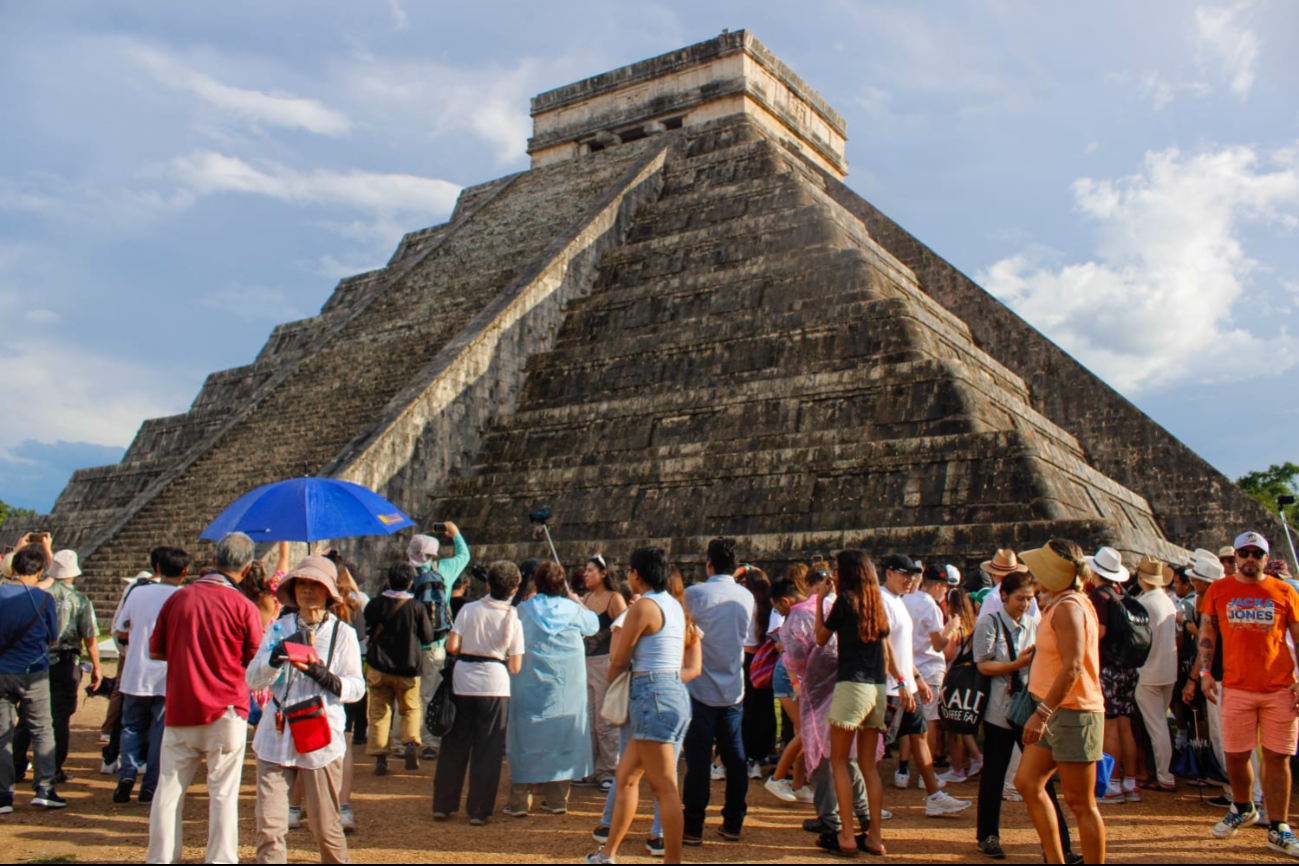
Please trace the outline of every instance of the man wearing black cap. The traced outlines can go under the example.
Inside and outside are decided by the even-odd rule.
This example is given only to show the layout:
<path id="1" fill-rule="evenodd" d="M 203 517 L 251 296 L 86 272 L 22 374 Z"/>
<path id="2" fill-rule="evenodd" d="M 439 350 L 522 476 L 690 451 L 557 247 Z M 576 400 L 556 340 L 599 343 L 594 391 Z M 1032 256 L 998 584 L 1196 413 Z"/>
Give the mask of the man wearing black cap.
<path id="1" fill-rule="evenodd" d="M 911 753 L 928 794 L 925 814 L 932 817 L 958 813 L 970 807 L 971 801 L 958 800 L 945 793 L 933 770 L 931 753 L 926 739 L 927 727 L 921 706 L 932 699 L 931 688 L 919 675 L 915 665 L 913 639 L 914 625 L 902 598 L 913 579 L 921 570 L 908 555 L 894 554 L 883 560 L 885 579 L 881 589 L 881 595 L 889 621 L 889 641 L 899 669 L 904 675 L 904 680 L 897 681 L 890 677 L 888 691 L 890 708 L 895 714 L 892 726 L 899 741 L 909 737 Z M 910 774 L 900 765 L 895 777 L 895 785 L 903 789 L 909 784 Z M 903 711 L 899 697 L 902 688 L 916 698 L 910 711 Z"/>

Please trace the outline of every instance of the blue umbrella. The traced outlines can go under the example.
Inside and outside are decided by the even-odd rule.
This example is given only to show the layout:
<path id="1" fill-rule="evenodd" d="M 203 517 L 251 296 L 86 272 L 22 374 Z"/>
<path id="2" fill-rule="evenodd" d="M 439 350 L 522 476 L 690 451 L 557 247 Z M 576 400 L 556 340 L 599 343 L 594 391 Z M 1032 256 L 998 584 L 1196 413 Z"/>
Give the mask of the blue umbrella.
<path id="1" fill-rule="evenodd" d="M 243 532 L 257 542 L 295 541 L 305 542 L 363 536 L 388 535 L 415 525 L 407 516 L 385 499 L 367 488 L 348 482 L 324 478 L 306 477 L 266 485 L 244 495 L 217 517 L 200 536 L 204 539 L 218 541 L 230 532 Z"/>

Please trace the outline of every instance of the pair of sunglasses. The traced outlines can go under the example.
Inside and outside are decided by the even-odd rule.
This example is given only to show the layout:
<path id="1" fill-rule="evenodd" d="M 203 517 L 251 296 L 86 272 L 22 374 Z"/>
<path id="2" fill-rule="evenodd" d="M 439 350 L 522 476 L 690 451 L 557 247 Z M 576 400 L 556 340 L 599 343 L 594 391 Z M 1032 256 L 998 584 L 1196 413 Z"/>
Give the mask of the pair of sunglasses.
<path id="1" fill-rule="evenodd" d="M 1247 559 L 1251 558 L 1259 560 L 1265 560 L 1268 554 L 1261 550 L 1253 548 L 1249 548 L 1239 550 L 1235 553 L 1238 559 Z"/>

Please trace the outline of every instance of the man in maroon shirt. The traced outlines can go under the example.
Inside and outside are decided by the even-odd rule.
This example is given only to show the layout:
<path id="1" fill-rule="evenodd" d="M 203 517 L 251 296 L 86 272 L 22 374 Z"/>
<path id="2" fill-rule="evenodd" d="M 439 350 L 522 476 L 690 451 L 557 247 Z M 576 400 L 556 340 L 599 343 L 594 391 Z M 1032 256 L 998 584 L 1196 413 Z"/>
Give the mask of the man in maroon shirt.
<path id="1" fill-rule="evenodd" d="M 263 634 L 259 610 L 238 588 L 254 561 L 254 543 L 241 532 L 225 536 L 214 551 L 214 571 L 172 595 L 162 606 L 149 646 L 150 658 L 168 662 L 164 727 L 159 782 L 152 805 L 147 863 L 176 863 L 182 861 L 182 815 L 185 792 L 201 762 L 206 760 L 210 806 L 206 863 L 238 863 L 238 795 L 246 745 L 249 690 L 245 682 L 246 668 L 258 649 Z"/>

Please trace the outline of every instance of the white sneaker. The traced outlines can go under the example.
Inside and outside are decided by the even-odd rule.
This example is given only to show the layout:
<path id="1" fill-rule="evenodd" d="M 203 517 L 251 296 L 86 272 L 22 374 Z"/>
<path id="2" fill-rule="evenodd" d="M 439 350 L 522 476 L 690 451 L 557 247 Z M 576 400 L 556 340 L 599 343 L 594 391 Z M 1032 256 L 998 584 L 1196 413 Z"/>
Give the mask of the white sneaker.
<path id="1" fill-rule="evenodd" d="M 289 806 L 288 823 L 287 825 L 289 830 L 296 830 L 301 828 L 302 824 L 302 807 L 298 806 Z"/>
<path id="2" fill-rule="evenodd" d="M 341 823 L 344 833 L 354 833 L 356 829 L 355 815 L 350 805 L 343 805 L 340 809 Z"/>
<path id="3" fill-rule="evenodd" d="M 1123 795 L 1126 802 L 1141 802 L 1142 796 L 1135 780 L 1124 779 L 1122 789 Z"/>
<path id="4" fill-rule="evenodd" d="M 115 760 L 111 763 L 107 763 L 102 761 L 99 770 L 100 775 L 114 776 L 117 774 L 120 766 L 120 758 L 119 760 Z"/>
<path id="5" fill-rule="evenodd" d="M 1019 803 L 1023 803 L 1023 798 L 1015 788 L 1010 786 L 1004 786 L 1003 791 L 1002 798 L 1004 802 Z"/>
<path id="6" fill-rule="evenodd" d="M 942 790 L 927 797 L 925 805 L 927 818 L 959 813 L 971 807 L 972 801 L 955 799 Z"/>
<path id="7" fill-rule="evenodd" d="M 982 771 L 984 764 L 984 760 L 983 756 L 971 759 L 968 767 L 966 773 L 967 778 L 972 778 L 978 776 Z"/>
<path id="8" fill-rule="evenodd" d="M 724 781 L 726 778 L 726 771 L 724 766 L 720 764 L 715 764 L 711 770 L 711 781 Z"/>
<path id="9" fill-rule="evenodd" d="M 1225 817 L 1212 828 L 1212 834 L 1215 838 L 1224 840 L 1235 837 L 1241 828 L 1252 826 L 1260 823 L 1261 817 L 1256 809 L 1252 808 L 1248 814 L 1242 815 L 1238 813 L 1233 805 Z"/>
<path id="10" fill-rule="evenodd" d="M 965 783 L 968 779 L 967 774 L 953 768 L 935 777 L 944 788 L 948 784 L 960 784 Z"/>
<path id="11" fill-rule="evenodd" d="M 773 777 L 764 782 L 764 788 L 779 800 L 789 803 L 796 802 L 797 799 L 793 791 L 791 782 L 787 779 L 777 780 Z"/>
<path id="12" fill-rule="evenodd" d="M 898 771 L 894 773 L 894 779 L 895 787 L 899 789 L 905 789 L 909 786 L 910 780 L 909 773 Z"/>
<path id="13" fill-rule="evenodd" d="M 803 787 L 793 792 L 797 802 L 805 804 L 811 804 L 815 802 L 815 797 L 814 792 L 809 786 L 805 785 Z"/>
<path id="14" fill-rule="evenodd" d="M 751 761 L 748 766 L 748 778 L 761 781 L 763 778 L 763 773 L 760 764 L 755 761 Z"/>
<path id="15" fill-rule="evenodd" d="M 1270 830 L 1268 834 L 1268 848 L 1295 858 L 1299 858 L 1299 840 L 1287 824 L 1281 824 L 1278 828 Z"/>
<path id="16" fill-rule="evenodd" d="M 1106 792 L 1104 796 L 1099 798 L 1098 802 L 1110 804 L 1120 804 L 1128 802 L 1120 785 L 1112 780 L 1108 784 Z"/>

